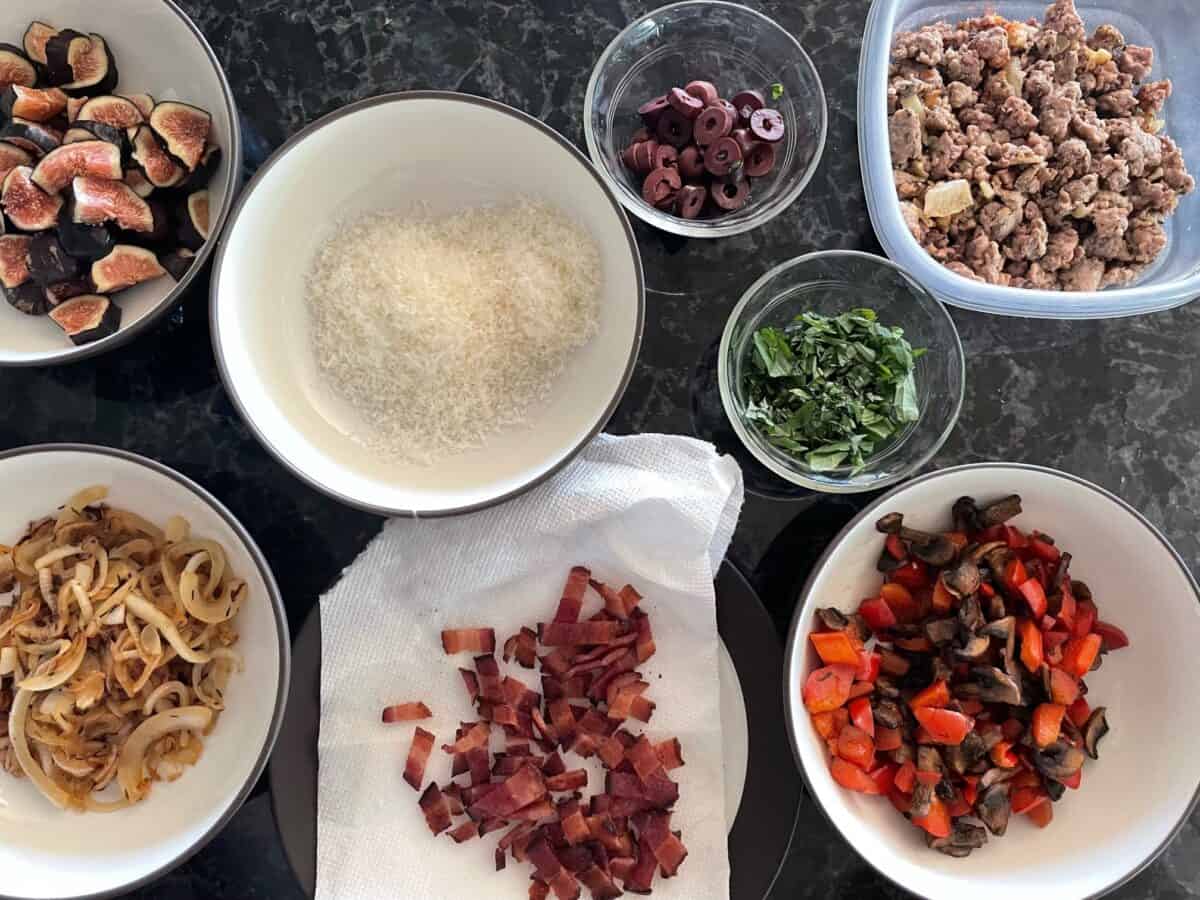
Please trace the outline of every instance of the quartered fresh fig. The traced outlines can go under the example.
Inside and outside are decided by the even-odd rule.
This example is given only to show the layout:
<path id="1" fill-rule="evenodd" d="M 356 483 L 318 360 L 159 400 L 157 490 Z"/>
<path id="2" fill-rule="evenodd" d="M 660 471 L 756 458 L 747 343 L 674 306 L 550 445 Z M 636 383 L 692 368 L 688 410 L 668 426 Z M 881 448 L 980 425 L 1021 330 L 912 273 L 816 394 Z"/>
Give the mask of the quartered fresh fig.
<path id="1" fill-rule="evenodd" d="M 73 208 L 64 207 L 59 217 L 58 228 L 58 237 L 67 253 L 83 261 L 90 262 L 103 258 L 111 252 L 116 243 L 110 230 L 104 226 L 92 226 L 79 224 L 73 221 Z"/>
<path id="2" fill-rule="evenodd" d="M 103 37 L 92 33 L 86 40 L 71 40 L 68 51 L 68 62 L 71 68 L 73 80 L 60 86 L 65 92 L 74 96 L 96 96 L 110 93 L 116 86 L 119 76 L 115 61 Z"/>
<path id="3" fill-rule="evenodd" d="M 149 182 L 154 186 L 160 188 L 170 188 L 179 184 L 188 173 L 164 149 L 150 126 L 140 126 L 132 138 L 132 158 L 139 166 Z"/>
<path id="4" fill-rule="evenodd" d="M 81 267 L 77 259 L 67 254 L 56 236 L 51 233 L 42 233 L 31 239 L 28 249 L 28 263 L 30 275 L 36 282 L 43 286 L 67 280 L 75 277 L 79 274 Z"/>
<path id="5" fill-rule="evenodd" d="M 64 281 L 46 285 L 44 289 L 45 295 L 52 306 L 56 306 L 69 299 L 87 294 L 93 293 L 93 288 L 89 276 L 85 275 Z"/>
<path id="6" fill-rule="evenodd" d="M 187 179 L 180 187 L 185 191 L 192 192 L 207 188 L 220 166 L 223 154 L 219 145 L 210 144 L 206 149 L 200 163 Z"/>
<path id="7" fill-rule="evenodd" d="M 0 141 L 0 185 L 12 169 L 21 166 L 30 166 L 33 162 L 33 156 L 25 150 L 7 142 Z"/>
<path id="8" fill-rule="evenodd" d="M 69 97 L 67 105 L 66 114 L 69 123 L 74 123 L 77 119 L 80 111 L 89 99 L 85 97 Z"/>
<path id="9" fill-rule="evenodd" d="M 144 93 L 123 95 L 122 96 L 132 102 L 138 109 L 141 113 L 144 119 L 148 120 L 156 103 L 155 99 L 151 95 Z"/>
<path id="10" fill-rule="evenodd" d="M 112 94 L 90 98 L 79 111 L 76 121 L 97 121 L 125 130 L 137 127 L 144 122 L 144 117 L 138 107 L 129 99 Z"/>
<path id="11" fill-rule="evenodd" d="M 66 301 L 51 311 L 49 315 L 63 330 L 74 344 L 83 345 L 96 341 L 114 334 L 120 326 L 121 316 L 121 309 L 107 297 L 93 294 L 80 296 Z"/>
<path id="12" fill-rule="evenodd" d="M 176 282 L 182 281 L 195 259 L 195 254 L 186 248 L 180 248 L 159 257 L 159 263 Z"/>
<path id="13" fill-rule="evenodd" d="M 73 54 L 77 56 L 85 46 L 90 45 L 90 39 L 85 35 L 71 29 L 64 29 L 48 37 L 43 46 L 45 55 L 44 72 L 46 82 L 53 87 L 67 84 L 74 80 L 73 68 L 70 61 Z M 72 44 L 78 44 L 79 50 L 72 51 Z"/>
<path id="14" fill-rule="evenodd" d="M 52 306 L 43 289 L 31 280 L 15 288 L 3 288 L 7 302 L 18 311 L 28 316 L 42 316 L 49 312 Z"/>
<path id="15" fill-rule="evenodd" d="M 21 49 L 10 44 L 0 42 L 0 90 L 6 89 L 11 85 L 17 85 L 27 87 L 33 87 L 37 82 L 37 72 L 33 63 L 24 53 Z"/>
<path id="16" fill-rule="evenodd" d="M 93 263 L 91 270 L 91 278 L 97 292 L 107 294 L 116 292 L 146 281 L 152 280 L 166 274 L 166 270 L 160 265 L 153 252 L 147 249 L 128 245 L 117 244 L 107 256 Z"/>
<path id="17" fill-rule="evenodd" d="M 9 117 L 18 117 L 29 121 L 41 123 L 49 121 L 65 111 L 68 98 L 66 94 L 57 88 L 39 89 L 15 85 L 11 85 L 0 94 L 0 112 Z"/>
<path id="18" fill-rule="evenodd" d="M 151 114 L 149 121 L 151 126 L 162 141 L 168 152 L 190 171 L 195 170 L 202 160 L 211 126 L 211 116 L 206 111 L 184 103 L 169 101 L 157 104 Z"/>
<path id="19" fill-rule="evenodd" d="M 96 225 L 113 222 L 121 229 L 131 231 L 150 232 L 154 230 L 153 214 L 147 202 L 121 181 L 85 176 L 73 178 L 72 187 L 74 200 L 73 219 L 77 224 Z"/>
<path id="20" fill-rule="evenodd" d="M 15 116 L 0 131 L 0 139 L 17 146 L 39 157 L 61 145 L 61 135 L 46 124 L 29 121 Z"/>
<path id="21" fill-rule="evenodd" d="M 198 251 L 208 239 L 210 233 L 209 210 L 209 191 L 203 190 L 189 195 L 181 210 L 178 235 L 181 245 L 193 251 Z"/>
<path id="22" fill-rule="evenodd" d="M 28 263 L 28 252 L 31 238 L 23 235 L 6 235 L 0 237 L 0 286 L 11 289 L 19 286 L 30 279 L 30 273 Z"/>
<path id="23" fill-rule="evenodd" d="M 43 66 L 47 63 L 46 44 L 51 38 L 58 33 L 56 29 L 45 23 L 38 21 L 33 21 L 27 28 L 23 38 L 23 47 L 26 57 L 35 63 Z"/>
<path id="24" fill-rule="evenodd" d="M 146 201 L 151 213 L 152 228 L 143 231 L 133 230 L 121 230 L 116 237 L 120 242 L 146 247 L 159 251 L 175 245 L 171 219 L 166 206 L 156 199 Z"/>
<path id="25" fill-rule="evenodd" d="M 155 190 L 155 186 L 149 181 L 141 170 L 137 168 L 125 170 L 123 177 L 124 183 L 128 186 L 140 197 L 144 199 L 148 198 Z"/>
<path id="26" fill-rule="evenodd" d="M 124 157 L 128 146 L 125 132 L 120 129 L 99 122 L 87 121 L 78 121 L 65 132 L 63 139 L 63 145 L 84 141 L 95 140 L 105 141 L 118 147 Z"/>
<path id="27" fill-rule="evenodd" d="M 57 193 L 69 186 L 76 177 L 82 176 L 119 181 L 123 175 L 120 147 L 106 141 L 94 140 L 65 144 L 44 156 L 34 170 L 32 178 L 37 185 L 49 193 Z"/>
<path id="28" fill-rule="evenodd" d="M 11 223 L 20 231 L 35 232 L 47 230 L 55 226 L 63 201 L 60 196 L 43 191 L 32 179 L 33 170 L 27 166 L 19 166 L 9 172 L 0 191 L 0 204 Z"/>

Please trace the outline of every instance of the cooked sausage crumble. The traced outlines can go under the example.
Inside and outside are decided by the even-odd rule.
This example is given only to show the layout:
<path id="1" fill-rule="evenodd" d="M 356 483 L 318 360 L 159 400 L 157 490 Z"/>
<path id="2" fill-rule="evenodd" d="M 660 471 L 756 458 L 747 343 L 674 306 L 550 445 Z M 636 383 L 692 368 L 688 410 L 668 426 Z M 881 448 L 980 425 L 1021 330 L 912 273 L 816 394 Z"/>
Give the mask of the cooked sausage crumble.
<path id="1" fill-rule="evenodd" d="M 1177 144 L 1162 132 L 1161 110 L 1173 87 L 1169 80 L 1150 81 L 1154 50 L 1128 43 L 1118 29 L 1105 23 L 1089 36 L 1072 0 L 1054 0 L 1042 21 L 1015 22 L 993 14 L 950 24 L 942 22 L 895 35 L 888 92 L 889 134 L 895 183 L 904 219 L 913 236 L 933 257 L 958 274 L 999 286 L 1087 292 L 1130 282 L 1155 259 L 1168 242 L 1163 223 L 1194 185 Z"/>

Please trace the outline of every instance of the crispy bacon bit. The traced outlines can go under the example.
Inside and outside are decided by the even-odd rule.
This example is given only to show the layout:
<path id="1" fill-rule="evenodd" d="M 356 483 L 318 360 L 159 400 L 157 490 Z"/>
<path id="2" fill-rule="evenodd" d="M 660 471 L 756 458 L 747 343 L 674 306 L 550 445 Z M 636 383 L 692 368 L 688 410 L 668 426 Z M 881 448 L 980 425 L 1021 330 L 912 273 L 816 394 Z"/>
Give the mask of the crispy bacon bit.
<path id="1" fill-rule="evenodd" d="M 636 653 L 627 649 L 624 655 L 611 665 L 604 673 L 594 680 L 587 692 L 587 696 L 597 702 L 606 698 L 608 686 L 613 680 L 624 673 L 633 671 L 637 665 Z"/>
<path id="2" fill-rule="evenodd" d="M 471 703 L 474 704 L 477 700 L 480 692 L 478 679 L 475 672 L 461 667 L 459 671 L 464 681 L 469 697 Z"/>
<path id="3" fill-rule="evenodd" d="M 432 713 L 424 703 L 419 701 L 394 705 L 384 708 L 382 715 L 382 722 L 388 724 L 426 719 L 431 717 Z"/>
<path id="4" fill-rule="evenodd" d="M 454 782 L 450 783 L 440 788 L 446 800 L 448 808 L 452 816 L 462 815 L 464 812 L 461 796 L 461 786 Z"/>
<path id="5" fill-rule="evenodd" d="M 518 724 L 517 712 L 514 707 L 506 703 L 498 703 L 492 709 L 491 720 L 495 723 L 503 726 L 517 728 Z"/>
<path id="6" fill-rule="evenodd" d="M 663 765 L 650 741 L 643 734 L 637 738 L 633 746 L 626 752 L 626 756 L 638 777 L 644 780 L 658 771 L 665 771 Z"/>
<path id="7" fill-rule="evenodd" d="M 640 839 L 648 845 L 658 862 L 664 877 L 673 877 L 687 855 L 687 849 L 680 840 L 670 829 L 670 812 L 647 812 L 635 826 L 639 831 Z"/>
<path id="8" fill-rule="evenodd" d="M 607 685 L 604 699 L 610 707 L 614 704 L 620 690 L 628 685 L 644 683 L 640 675 L 635 670 L 618 674 Z"/>
<path id="9" fill-rule="evenodd" d="M 630 585 L 624 585 L 619 593 L 627 616 L 632 616 L 643 598 L 638 591 Z"/>
<path id="10" fill-rule="evenodd" d="M 621 720 L 629 718 L 633 713 L 634 701 L 650 686 L 645 682 L 639 679 L 623 685 L 616 690 L 610 703 L 607 715 L 610 719 Z"/>
<path id="11" fill-rule="evenodd" d="M 543 739 L 553 742 L 557 742 L 558 736 L 553 726 L 546 722 L 540 709 L 535 709 L 531 711 L 531 718 L 536 731 Z"/>
<path id="12" fill-rule="evenodd" d="M 576 724 L 572 706 L 565 699 L 554 701 L 547 706 L 555 732 L 559 740 L 560 746 L 566 749 L 572 741 L 576 732 Z"/>
<path id="13" fill-rule="evenodd" d="M 565 764 L 560 754 L 556 751 L 546 757 L 543 763 L 542 768 L 543 774 L 548 777 L 561 774 L 566 771 Z"/>
<path id="14" fill-rule="evenodd" d="M 523 836 L 529 834 L 534 830 L 536 826 L 528 822 L 523 822 L 516 825 L 500 838 L 498 844 L 498 848 L 502 851 L 506 851 L 519 839 Z"/>
<path id="15" fill-rule="evenodd" d="M 523 736 L 511 734 L 506 734 L 506 741 L 505 752 L 510 756 L 531 756 L 530 739 Z"/>
<path id="16" fill-rule="evenodd" d="M 500 849 L 497 847 L 494 852 L 495 866 L 495 871 L 501 871 L 505 869 L 506 865 L 506 855 L 505 851 Z"/>
<path id="17" fill-rule="evenodd" d="M 434 746 L 435 736 L 418 725 L 415 729 L 403 773 L 404 780 L 415 790 L 420 791 L 427 762 Z"/>
<path id="18" fill-rule="evenodd" d="M 546 778 L 546 786 L 549 791 L 558 792 L 573 791 L 588 786 L 588 775 L 586 769 L 573 769 Z"/>
<path id="19" fill-rule="evenodd" d="M 628 882 L 636 865 L 636 859 L 631 856 L 623 856 L 619 857 L 610 857 L 609 864 L 609 870 L 613 878 L 624 882 L 627 889 L 629 889 Z"/>
<path id="20" fill-rule="evenodd" d="M 437 835 L 449 828 L 451 824 L 451 815 L 445 799 L 436 783 L 431 783 L 420 797 L 419 804 L 425 816 L 428 825 L 433 834 Z"/>
<path id="21" fill-rule="evenodd" d="M 464 753 L 472 786 L 490 783 L 490 764 L 488 746 L 474 746 Z"/>
<path id="22" fill-rule="evenodd" d="M 498 777 L 508 777 L 515 774 L 523 767 L 530 764 L 529 760 L 524 757 L 511 757 L 504 754 L 498 754 L 492 766 L 491 774 Z"/>
<path id="23" fill-rule="evenodd" d="M 681 746 L 678 738 L 670 738 L 654 745 L 654 749 L 664 768 L 670 770 L 685 765 L 681 751 Z"/>
<path id="24" fill-rule="evenodd" d="M 604 613 L 619 619 L 625 619 L 628 615 L 625 608 L 624 600 L 617 591 L 600 581 L 591 578 L 589 584 L 598 593 L 604 602 Z"/>
<path id="25" fill-rule="evenodd" d="M 633 850 L 632 838 L 624 828 L 618 829 L 611 815 L 606 812 L 585 817 L 591 837 L 614 856 L 626 856 L 631 854 Z"/>
<path id="26" fill-rule="evenodd" d="M 548 674 L 560 679 L 570 667 L 577 653 L 573 646 L 556 647 L 548 654 L 540 658 L 543 675 Z"/>
<path id="27" fill-rule="evenodd" d="M 460 844 L 479 835 L 479 829 L 475 822 L 468 820 L 450 830 L 448 834 L 455 842 Z"/>
<path id="28" fill-rule="evenodd" d="M 637 862 L 624 881 L 624 886 L 626 890 L 637 893 L 650 893 L 656 866 L 656 858 L 644 835 L 639 837 L 638 844 Z"/>
<path id="29" fill-rule="evenodd" d="M 530 882 L 529 893 L 529 900 L 547 900 L 549 893 L 549 887 L 543 882 L 536 880 Z"/>
<path id="30" fill-rule="evenodd" d="M 480 816 L 507 817 L 518 810 L 542 798 L 546 793 L 546 786 L 540 771 L 529 765 L 525 765 L 519 771 L 491 790 L 470 807 Z"/>
<path id="31" fill-rule="evenodd" d="M 497 703 L 503 701 L 503 692 L 501 688 L 501 682 L 499 666 L 493 654 L 476 657 L 474 661 L 479 683 L 479 695 L 481 700 Z"/>
<path id="32" fill-rule="evenodd" d="M 631 713 L 633 717 L 645 723 L 649 722 L 657 705 L 644 696 L 639 695 L 634 697 L 631 704 Z"/>
<path id="33" fill-rule="evenodd" d="M 586 819 L 583 814 L 578 800 L 573 797 L 559 802 L 558 807 L 559 820 L 564 837 L 569 845 L 578 845 L 592 838 Z"/>
<path id="34" fill-rule="evenodd" d="M 606 792 L 613 796 L 613 803 L 622 798 L 645 801 L 652 806 L 664 809 L 672 806 L 678 798 L 678 786 L 664 773 L 656 773 L 644 780 L 631 772 L 611 771 L 606 774 Z"/>
<path id="35" fill-rule="evenodd" d="M 654 641 L 649 618 L 640 608 L 634 616 L 637 629 L 636 648 L 638 663 L 645 663 L 656 651 L 656 646 Z"/>
<path id="36" fill-rule="evenodd" d="M 536 867 L 538 876 L 548 882 L 558 900 L 576 900 L 580 895 L 580 887 L 573 875 L 562 866 L 553 850 L 543 837 L 529 844 L 527 854 Z"/>
<path id="37" fill-rule="evenodd" d="M 449 655 L 465 652 L 477 653 L 494 653 L 495 645 L 495 633 L 493 628 L 465 628 L 463 629 L 446 629 L 441 632 L 442 645 L 445 653 Z"/>
<path id="38" fill-rule="evenodd" d="M 533 669 L 537 659 L 537 633 L 527 627 L 522 627 L 520 631 L 506 640 L 503 651 L 503 658 L 506 663 L 513 658 L 524 668 Z"/>
<path id="39" fill-rule="evenodd" d="M 622 891 L 617 887 L 610 876 L 594 863 L 578 873 L 577 878 L 588 888 L 593 900 L 614 900 L 622 895 Z"/>
<path id="40" fill-rule="evenodd" d="M 503 679 L 501 686 L 504 701 L 520 709 L 530 710 L 540 707 L 541 697 L 538 693 L 532 690 L 523 682 L 510 676 Z"/>
<path id="41" fill-rule="evenodd" d="M 607 738 L 597 749 L 597 754 L 607 769 L 615 769 L 625 759 L 625 747 L 617 736 L 618 732 Z"/>
<path id="42" fill-rule="evenodd" d="M 486 723 L 480 722 L 478 723 L 464 723 L 465 733 L 452 744 L 442 744 L 443 751 L 449 754 L 465 753 L 475 747 L 487 747 L 491 731 Z"/>
<path id="43" fill-rule="evenodd" d="M 596 751 L 599 741 L 595 736 L 587 732 L 582 731 L 578 731 L 569 749 L 580 756 L 586 758 L 591 757 Z"/>
<path id="44" fill-rule="evenodd" d="M 578 719 L 577 726 L 578 730 L 597 737 L 606 737 L 616 728 L 616 723 L 610 721 L 603 715 L 593 708 L 588 710 Z"/>
<path id="45" fill-rule="evenodd" d="M 481 837 L 493 831 L 501 830 L 509 825 L 506 820 L 491 818 L 485 818 L 479 822 L 479 833 Z"/>
<path id="46" fill-rule="evenodd" d="M 508 815 L 508 821 L 530 821 L 539 823 L 551 820 L 556 816 L 554 808 L 548 799 L 543 798 Z"/>
<path id="47" fill-rule="evenodd" d="M 572 623 L 577 622 L 583 605 L 584 595 L 590 579 L 590 573 L 588 569 L 576 565 L 570 571 L 553 622 L 566 623 Z"/>
<path id="48" fill-rule="evenodd" d="M 538 627 L 539 641 L 546 646 L 572 646 L 602 644 L 609 644 L 629 633 L 631 629 L 629 623 L 616 621 L 586 621 L 573 623 L 561 622 L 539 623 Z"/>

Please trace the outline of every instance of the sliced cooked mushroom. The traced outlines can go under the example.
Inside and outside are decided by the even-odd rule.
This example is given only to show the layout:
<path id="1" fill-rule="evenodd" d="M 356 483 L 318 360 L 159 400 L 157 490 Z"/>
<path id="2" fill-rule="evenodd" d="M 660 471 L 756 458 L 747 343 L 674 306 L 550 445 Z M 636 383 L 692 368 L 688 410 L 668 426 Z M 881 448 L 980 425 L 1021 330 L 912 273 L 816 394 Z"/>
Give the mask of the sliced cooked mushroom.
<path id="1" fill-rule="evenodd" d="M 978 849 L 984 846 L 987 840 L 987 834 L 984 828 L 961 818 L 955 821 L 950 835 L 942 838 L 936 838 L 930 834 L 926 833 L 926 842 L 929 847 L 951 857 L 962 858 L 969 856 L 973 849 Z"/>
<path id="2" fill-rule="evenodd" d="M 853 613 L 848 619 L 847 633 L 865 643 L 871 638 L 872 632 L 870 627 L 859 613 Z"/>
<path id="3" fill-rule="evenodd" d="M 933 796 L 933 787 L 922 782 L 918 781 L 914 784 L 911 804 L 909 812 L 913 818 L 921 818 L 929 814 Z"/>
<path id="4" fill-rule="evenodd" d="M 952 515 L 956 530 L 969 533 L 981 530 L 979 526 L 979 510 L 974 497 L 964 496 L 954 502 L 952 509 Z"/>
<path id="5" fill-rule="evenodd" d="M 877 678 L 875 683 L 876 691 L 880 696 L 894 699 L 900 697 L 900 691 L 894 682 L 886 676 L 882 675 Z"/>
<path id="6" fill-rule="evenodd" d="M 969 661 L 979 661 L 984 657 L 990 648 L 990 638 L 983 635 L 976 635 L 971 638 L 963 648 L 955 649 L 955 656 L 961 659 Z"/>
<path id="7" fill-rule="evenodd" d="M 966 756 L 960 745 L 948 745 L 942 748 L 941 755 L 946 766 L 953 771 L 960 775 L 965 774 L 968 767 Z"/>
<path id="8" fill-rule="evenodd" d="M 983 615 L 978 597 L 972 594 L 963 598 L 958 614 L 960 623 L 967 632 L 973 633 L 984 627 L 987 623 Z"/>
<path id="9" fill-rule="evenodd" d="M 944 770 L 944 765 L 940 754 L 937 748 L 929 745 L 920 745 L 917 749 L 917 768 L 921 771 L 942 773 Z"/>
<path id="10" fill-rule="evenodd" d="M 969 560 L 961 560 L 956 564 L 942 571 L 940 577 L 945 587 L 951 594 L 960 599 L 969 596 L 979 590 L 982 580 L 981 573 L 977 564 Z"/>
<path id="11" fill-rule="evenodd" d="M 1006 831 L 1011 813 L 1011 807 L 1008 785 L 1001 783 L 994 783 L 983 791 L 976 804 L 975 811 L 990 832 L 997 836 L 1003 836 Z M 1006 770 L 994 769 L 985 774 L 984 779 L 993 772 L 1003 772 Z"/>
<path id="12" fill-rule="evenodd" d="M 1056 592 L 1061 592 L 1064 583 L 1070 584 L 1068 576 L 1069 568 L 1072 557 L 1069 552 L 1062 552 L 1061 554 L 1053 583 L 1053 587 Z"/>
<path id="13" fill-rule="evenodd" d="M 959 624 L 957 618 L 944 618 L 928 621 L 924 626 L 925 633 L 929 640 L 936 645 L 948 644 L 957 636 Z"/>
<path id="14" fill-rule="evenodd" d="M 1045 748 L 1037 751 L 1032 754 L 1035 767 L 1040 773 L 1049 778 L 1057 780 L 1061 780 L 1070 778 L 1080 771 L 1084 761 L 1084 752 L 1064 741 L 1059 740 Z"/>
<path id="15" fill-rule="evenodd" d="M 877 571 L 886 574 L 898 568 L 905 563 L 903 560 L 898 560 L 885 549 L 880 554 L 876 565 Z"/>
<path id="16" fill-rule="evenodd" d="M 1004 703 L 1017 706 L 1022 705 L 1022 695 L 1018 683 L 1008 674 L 993 666 L 972 667 L 971 672 L 980 689 L 978 696 L 981 701 Z"/>
<path id="17" fill-rule="evenodd" d="M 996 579 L 1001 578 L 1008 565 L 1015 557 L 1014 552 L 1005 545 L 1001 545 L 990 550 L 983 555 L 983 560 L 986 564 Z"/>
<path id="18" fill-rule="evenodd" d="M 995 593 L 992 597 L 987 598 L 988 608 L 986 614 L 988 618 L 993 620 L 1002 618 L 1007 615 L 1007 611 L 1004 600 L 999 593 Z"/>
<path id="19" fill-rule="evenodd" d="M 887 728 L 899 728 L 903 723 L 903 715 L 897 703 L 891 700 L 883 699 L 877 699 L 872 705 L 873 718 L 875 722 Z"/>
<path id="20" fill-rule="evenodd" d="M 1002 541 L 992 541 L 974 545 L 967 548 L 961 556 L 965 559 L 969 559 L 977 564 L 984 560 L 988 555 L 994 551 L 1002 549 L 1007 549 L 1007 544 Z"/>
<path id="21" fill-rule="evenodd" d="M 1060 729 L 1062 735 L 1068 739 L 1073 745 L 1078 746 L 1084 742 L 1084 735 L 1069 717 L 1065 715 L 1061 722 Z M 1081 687 L 1085 685 L 1080 682 Z"/>
<path id="22" fill-rule="evenodd" d="M 979 633 L 1004 640 L 1006 640 L 1014 633 L 1015 623 L 1015 617 L 1011 616 L 1007 616 L 986 624 Z"/>
<path id="23" fill-rule="evenodd" d="M 931 668 L 932 680 L 949 682 L 952 678 L 953 674 L 952 666 L 939 656 L 932 659 Z"/>
<path id="24" fill-rule="evenodd" d="M 1072 579 L 1071 584 L 1072 594 L 1078 600 L 1085 600 L 1089 601 L 1093 600 L 1093 596 L 1088 585 L 1084 582 Z"/>
<path id="25" fill-rule="evenodd" d="M 1013 494 L 984 506 L 979 511 L 978 521 L 981 527 L 985 528 L 1001 524 L 1019 515 L 1022 511 L 1020 495 Z"/>
<path id="26" fill-rule="evenodd" d="M 826 628 L 833 631 L 843 631 L 849 626 L 849 619 L 837 609 L 830 607 L 817 609 L 817 616 Z"/>
<path id="27" fill-rule="evenodd" d="M 980 780 L 980 787 L 985 789 L 1005 783 L 1015 777 L 1018 772 L 1023 770 L 1019 767 L 1009 768 L 993 767 L 983 774 Z"/>
<path id="28" fill-rule="evenodd" d="M 963 755 L 965 763 L 964 771 L 972 769 L 980 760 L 984 759 L 988 751 L 983 739 L 977 731 L 970 731 L 958 746 Z"/>
<path id="29" fill-rule="evenodd" d="M 903 515 L 899 513 L 890 513 L 877 520 L 876 529 L 885 534 L 896 534 L 909 543 L 911 552 L 919 559 L 933 566 L 945 566 L 957 556 L 957 547 L 949 538 L 941 534 L 923 532 L 903 526 Z"/>
<path id="30" fill-rule="evenodd" d="M 1106 719 L 1106 707 L 1097 707 L 1091 714 L 1083 726 L 1084 747 L 1088 755 L 1094 759 L 1098 759 L 1098 742 L 1110 731 Z"/>
<path id="31" fill-rule="evenodd" d="M 894 512 L 886 514 L 877 521 L 876 527 L 879 532 L 886 534 L 898 534 L 903 526 L 903 514 Z"/>
<path id="32" fill-rule="evenodd" d="M 895 764 L 902 765 L 907 762 L 912 762 L 915 758 L 914 745 L 908 742 L 903 742 L 900 746 L 890 752 L 890 757 Z"/>
<path id="33" fill-rule="evenodd" d="M 896 652 L 882 647 L 878 652 L 881 654 L 881 670 L 885 673 L 898 676 L 904 676 L 911 669 L 911 664 L 907 658 Z"/>
<path id="34" fill-rule="evenodd" d="M 1044 787 L 1052 802 L 1058 802 L 1065 793 L 1067 787 L 1060 782 L 1049 778 L 1044 778 L 1042 781 Z"/>

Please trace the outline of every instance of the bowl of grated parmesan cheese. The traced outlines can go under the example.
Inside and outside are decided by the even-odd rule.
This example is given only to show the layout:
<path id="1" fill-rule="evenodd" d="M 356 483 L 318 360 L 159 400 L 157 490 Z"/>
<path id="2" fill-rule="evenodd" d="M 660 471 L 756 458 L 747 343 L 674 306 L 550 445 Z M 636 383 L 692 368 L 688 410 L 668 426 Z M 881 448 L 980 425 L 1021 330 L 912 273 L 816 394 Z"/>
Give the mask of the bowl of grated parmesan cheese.
<path id="1" fill-rule="evenodd" d="M 629 382 L 640 344 L 644 312 L 644 287 L 638 249 L 625 212 L 591 163 L 561 135 L 527 114 L 483 98 L 444 92 L 408 92 L 359 101 L 316 122 L 289 141 L 261 169 L 235 208 L 213 272 L 211 315 L 216 356 L 229 394 L 260 441 L 299 477 L 342 502 L 384 514 L 426 516 L 462 513 L 504 501 L 542 481 L 567 463 L 609 421 Z"/>

